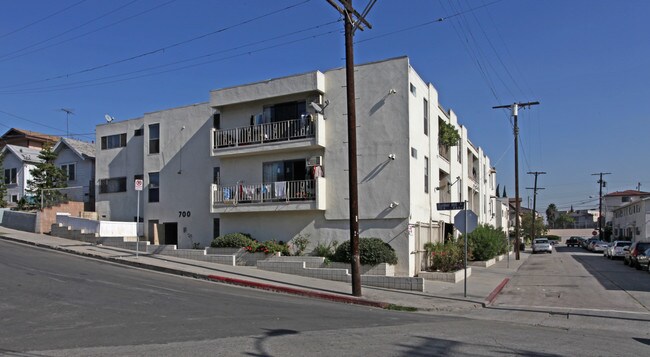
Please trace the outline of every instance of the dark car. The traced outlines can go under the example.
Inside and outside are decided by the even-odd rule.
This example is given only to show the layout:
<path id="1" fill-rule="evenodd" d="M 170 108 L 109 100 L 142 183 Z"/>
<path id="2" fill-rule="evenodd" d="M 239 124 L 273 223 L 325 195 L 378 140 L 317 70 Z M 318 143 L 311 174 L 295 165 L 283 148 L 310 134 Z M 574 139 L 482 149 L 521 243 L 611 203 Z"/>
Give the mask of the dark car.
<path id="1" fill-rule="evenodd" d="M 641 266 L 637 260 L 637 256 L 644 253 L 646 250 L 650 249 L 650 242 L 637 242 L 632 243 L 632 245 L 625 251 L 624 264 L 635 268 L 640 270 Z"/>
<path id="2" fill-rule="evenodd" d="M 581 237 L 571 236 L 573 237 L 568 238 L 565 243 L 567 247 L 581 246 L 580 245 L 581 241 Z"/>
<path id="3" fill-rule="evenodd" d="M 638 264 L 642 270 L 646 270 L 650 272 L 649 268 L 650 262 L 650 249 L 648 249 L 644 251 L 644 252 L 637 255 L 637 260 Z"/>

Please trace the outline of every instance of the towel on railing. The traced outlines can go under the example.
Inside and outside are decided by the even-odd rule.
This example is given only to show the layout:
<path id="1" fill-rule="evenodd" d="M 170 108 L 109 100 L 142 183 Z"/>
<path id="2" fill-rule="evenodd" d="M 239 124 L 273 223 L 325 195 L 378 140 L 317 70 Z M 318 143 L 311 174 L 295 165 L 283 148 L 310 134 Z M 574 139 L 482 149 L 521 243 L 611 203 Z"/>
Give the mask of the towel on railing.
<path id="1" fill-rule="evenodd" d="M 231 189 L 229 188 L 224 188 L 223 191 L 223 199 L 226 200 L 230 200 L 231 198 Z"/>
<path id="2" fill-rule="evenodd" d="M 275 196 L 278 198 L 285 198 L 286 194 L 286 182 L 284 181 L 277 181 L 279 182 L 275 182 Z"/>
<path id="3" fill-rule="evenodd" d="M 265 184 L 263 185 L 262 186 L 262 192 L 263 194 L 267 194 L 269 193 L 271 189 L 271 185 L 269 184 Z"/>

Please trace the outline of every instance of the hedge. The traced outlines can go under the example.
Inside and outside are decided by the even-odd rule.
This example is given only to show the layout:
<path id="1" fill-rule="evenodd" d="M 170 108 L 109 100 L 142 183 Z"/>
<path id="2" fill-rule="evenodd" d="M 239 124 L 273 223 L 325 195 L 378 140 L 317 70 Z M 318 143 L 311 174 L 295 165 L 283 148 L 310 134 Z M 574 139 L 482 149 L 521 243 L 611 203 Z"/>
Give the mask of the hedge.
<path id="1" fill-rule="evenodd" d="M 367 265 L 376 265 L 382 263 L 393 264 L 391 265 L 397 264 L 398 259 L 393 248 L 387 243 L 378 238 L 359 238 L 359 244 L 360 264 Z M 332 257 L 332 261 L 348 263 L 352 263 L 352 258 L 350 241 L 348 240 L 339 245 L 336 249 Z"/>

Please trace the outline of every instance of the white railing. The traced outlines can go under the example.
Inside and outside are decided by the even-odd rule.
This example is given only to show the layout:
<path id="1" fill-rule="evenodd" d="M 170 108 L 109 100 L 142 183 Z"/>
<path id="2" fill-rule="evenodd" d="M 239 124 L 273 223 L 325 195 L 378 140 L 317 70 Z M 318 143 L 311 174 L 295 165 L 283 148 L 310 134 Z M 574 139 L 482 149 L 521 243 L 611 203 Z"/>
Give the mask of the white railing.
<path id="1" fill-rule="evenodd" d="M 232 185 L 214 185 L 213 196 L 213 201 L 214 205 L 242 204 L 272 202 L 305 201 L 316 201 L 316 185 L 315 180 L 300 180 L 298 181 L 281 181 L 269 183 L 257 184 L 251 184 L 239 183 Z"/>
<path id="2" fill-rule="evenodd" d="M 315 126 L 314 121 L 307 117 L 303 118 L 283 121 L 229 129 L 213 130 L 213 150 L 229 147 L 235 147 L 244 145 L 261 144 L 271 142 L 285 141 L 310 137 L 315 137 Z"/>

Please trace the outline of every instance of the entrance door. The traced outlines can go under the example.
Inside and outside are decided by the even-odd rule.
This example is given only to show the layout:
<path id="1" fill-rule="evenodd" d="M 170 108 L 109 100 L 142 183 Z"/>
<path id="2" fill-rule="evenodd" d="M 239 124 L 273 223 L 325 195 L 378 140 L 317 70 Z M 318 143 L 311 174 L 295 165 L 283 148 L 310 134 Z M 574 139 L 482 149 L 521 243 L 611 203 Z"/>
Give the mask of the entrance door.
<path id="1" fill-rule="evenodd" d="M 165 237 L 164 240 L 165 240 L 164 244 L 169 245 L 177 245 L 178 243 L 178 224 L 175 222 L 168 222 L 163 224 L 164 226 L 164 233 Z"/>

